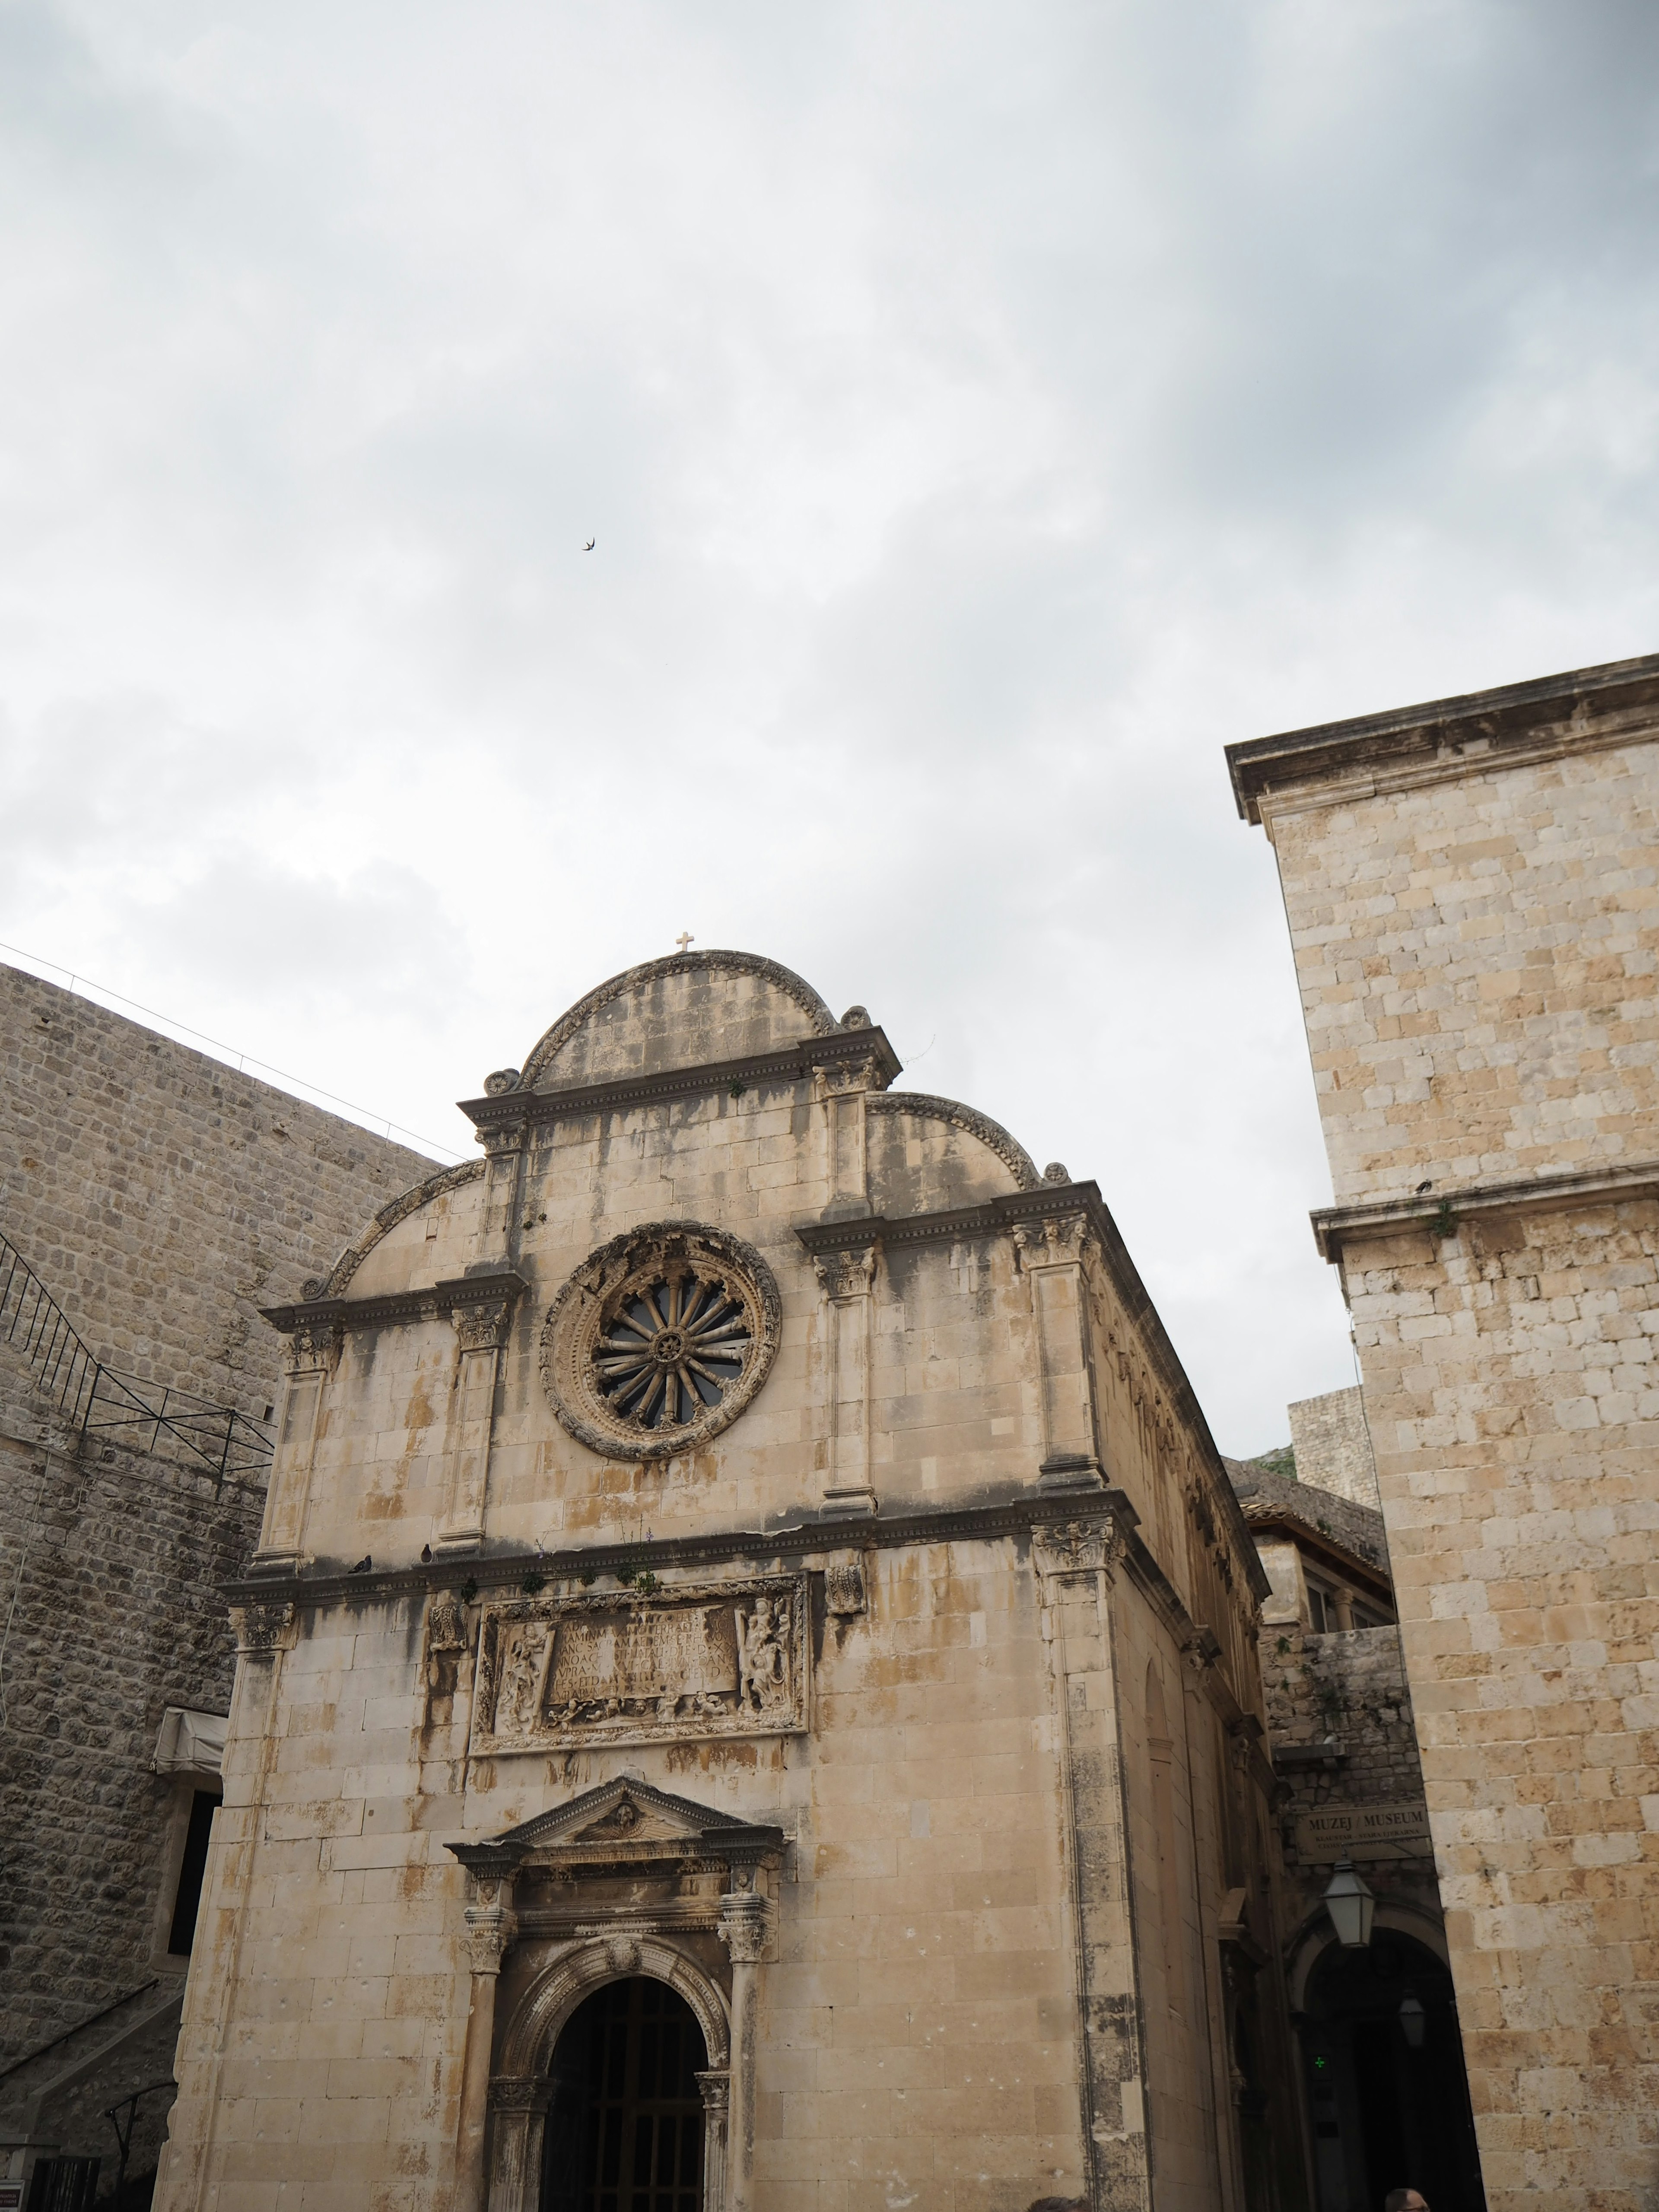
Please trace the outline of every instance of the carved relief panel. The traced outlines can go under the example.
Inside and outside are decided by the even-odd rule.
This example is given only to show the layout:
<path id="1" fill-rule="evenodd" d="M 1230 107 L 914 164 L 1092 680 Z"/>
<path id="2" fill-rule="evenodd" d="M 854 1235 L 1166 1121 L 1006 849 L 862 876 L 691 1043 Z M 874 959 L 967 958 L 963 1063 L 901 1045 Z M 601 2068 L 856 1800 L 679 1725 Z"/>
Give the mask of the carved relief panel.
<path id="1" fill-rule="evenodd" d="M 699 1738 L 803 1733 L 808 1725 L 809 1628 L 806 1577 L 799 1573 L 677 1587 L 647 1599 L 618 1594 L 574 1599 L 514 1601 L 485 1606 L 481 1626 L 471 1748 L 474 1756 Z"/>

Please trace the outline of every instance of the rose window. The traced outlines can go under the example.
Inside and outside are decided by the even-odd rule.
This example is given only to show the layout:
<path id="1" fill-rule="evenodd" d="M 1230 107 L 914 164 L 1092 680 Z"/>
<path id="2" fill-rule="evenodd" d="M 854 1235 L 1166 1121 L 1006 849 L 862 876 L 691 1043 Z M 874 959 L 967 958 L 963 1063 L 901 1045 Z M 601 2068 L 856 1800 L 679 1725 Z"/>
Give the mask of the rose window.
<path id="1" fill-rule="evenodd" d="M 635 1460 L 672 1458 L 696 1449 L 734 1421 L 762 1387 L 775 1355 L 781 1329 L 777 1284 L 760 1253 L 713 1225 L 655 1222 L 625 1233 L 588 1256 L 553 1299 L 541 1335 L 541 1375 L 554 1411 L 567 1430 L 589 1448 L 609 1457 Z"/>
<path id="2" fill-rule="evenodd" d="M 732 1296 L 724 1279 L 686 1273 L 641 1286 L 624 1296 L 594 1346 L 591 1358 L 599 1394 L 617 1413 L 649 1431 L 659 1431 L 688 1424 L 719 1405 L 728 1389 L 739 1380 L 754 1340 L 744 1300 Z"/>

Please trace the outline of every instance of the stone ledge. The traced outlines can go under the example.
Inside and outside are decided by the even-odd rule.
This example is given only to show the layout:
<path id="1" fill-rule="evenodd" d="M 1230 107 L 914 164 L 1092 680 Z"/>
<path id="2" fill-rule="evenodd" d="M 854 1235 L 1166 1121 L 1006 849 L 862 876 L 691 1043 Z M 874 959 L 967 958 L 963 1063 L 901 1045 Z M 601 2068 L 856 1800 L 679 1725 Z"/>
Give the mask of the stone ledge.
<path id="1" fill-rule="evenodd" d="M 1301 805 L 1330 805 L 1400 785 L 1462 777 L 1513 761 L 1659 738 L 1659 654 L 1563 672 L 1556 676 L 1248 741 L 1225 748 L 1238 813 L 1256 823 L 1275 811 Z"/>
<path id="2" fill-rule="evenodd" d="M 1319 1255 L 1330 1263 L 1339 1262 L 1344 1244 L 1413 1229 L 1433 1231 L 1443 1222 L 1501 1211 L 1540 1209 L 1659 1197 L 1659 1162 L 1646 1161 L 1623 1167 L 1600 1165 L 1572 1172 L 1502 1182 L 1464 1186 L 1461 1188 L 1346 1207 L 1317 1210 L 1310 1216 Z"/>

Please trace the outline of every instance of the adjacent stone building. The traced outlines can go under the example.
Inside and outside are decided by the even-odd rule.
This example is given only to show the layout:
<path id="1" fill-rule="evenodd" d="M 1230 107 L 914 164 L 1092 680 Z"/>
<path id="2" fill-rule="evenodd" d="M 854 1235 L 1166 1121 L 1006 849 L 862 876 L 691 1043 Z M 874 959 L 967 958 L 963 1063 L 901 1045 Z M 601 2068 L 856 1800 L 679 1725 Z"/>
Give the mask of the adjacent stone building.
<path id="1" fill-rule="evenodd" d="M 1306 2202 L 1297 2079 L 1284 2003 L 1274 1802 L 1255 1639 L 1266 1578 L 1205 1421 L 1096 1185 L 1047 1168 L 972 1108 L 889 1088 L 898 1066 L 883 1032 L 763 958 L 701 952 L 648 963 L 595 989 L 470 1105 L 485 1157 L 428 1178 L 350 1243 L 325 1280 L 266 1304 L 289 1353 L 276 1464 L 253 1571 L 231 1590 L 240 1656 L 158 2202 L 161 2207 L 694 2212 L 1024 2212 L 1036 2205 L 1296 2212 Z"/>
<path id="2" fill-rule="evenodd" d="M 1483 2194 L 1410 1695 L 1404 1672 L 1382 1516 L 1325 1486 L 1375 1486 L 1357 1389 L 1291 1407 L 1297 1476 L 1273 1471 L 1271 1462 L 1227 1463 L 1272 1588 L 1261 1613 L 1261 1661 L 1283 1852 L 1284 1971 L 1304 2067 L 1318 2212 L 1375 2212 L 1393 2188 L 1413 2185 L 1438 2212 L 1480 2212 Z M 1355 1952 L 1340 1948 L 1325 1893 L 1345 1860 L 1356 1867 L 1376 1899 L 1370 1942 Z"/>
<path id="3" fill-rule="evenodd" d="M 244 1567 L 261 1522 L 282 1359 L 258 1308 L 328 1268 L 343 1238 L 433 1164 L 35 977 L 0 966 L 0 2183 L 18 2184 L 44 2160 L 100 2159 L 106 2192 L 121 2168 L 112 2106 L 131 2124 L 127 2173 L 153 2172 L 165 2118 L 196 1895 L 219 1782 L 217 1730 L 229 1710 L 233 1653 L 222 1588 Z"/>
<path id="4" fill-rule="evenodd" d="M 1339 1267 L 1354 1321 L 1487 2188 L 1495 2212 L 1533 2203 L 1617 2212 L 1651 2204 L 1659 2172 L 1659 1392 L 1653 1385 L 1659 1271 L 1659 658 L 1645 659 L 1235 746 L 1229 756 L 1241 811 L 1266 827 L 1278 856 L 1336 1199 L 1315 1221 L 1320 1248 Z"/>

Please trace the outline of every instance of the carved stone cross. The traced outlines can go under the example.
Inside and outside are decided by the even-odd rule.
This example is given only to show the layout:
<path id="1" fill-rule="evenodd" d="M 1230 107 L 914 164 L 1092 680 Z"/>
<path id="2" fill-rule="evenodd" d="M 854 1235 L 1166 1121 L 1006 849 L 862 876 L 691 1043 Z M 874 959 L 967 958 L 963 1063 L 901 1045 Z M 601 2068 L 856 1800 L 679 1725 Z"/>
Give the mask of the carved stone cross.
<path id="1" fill-rule="evenodd" d="M 690 944 L 696 940 L 691 933 L 682 933 L 676 941 L 680 952 L 684 957 Z"/>

